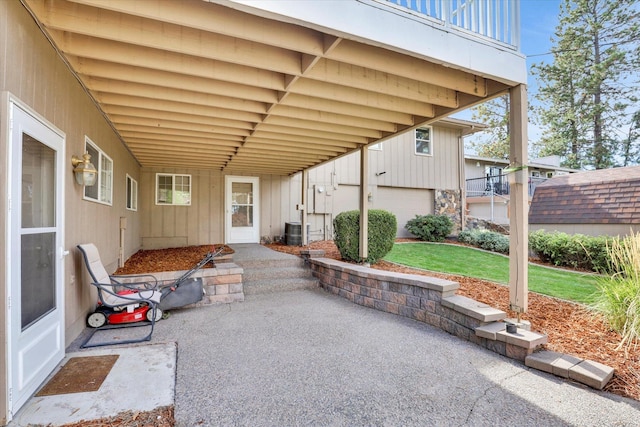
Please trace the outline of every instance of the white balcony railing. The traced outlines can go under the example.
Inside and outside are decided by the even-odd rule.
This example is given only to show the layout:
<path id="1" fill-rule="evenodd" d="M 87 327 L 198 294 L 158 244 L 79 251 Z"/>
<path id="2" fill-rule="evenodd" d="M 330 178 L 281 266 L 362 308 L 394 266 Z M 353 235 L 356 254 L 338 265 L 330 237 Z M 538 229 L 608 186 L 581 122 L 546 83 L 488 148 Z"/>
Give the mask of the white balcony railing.
<path id="1" fill-rule="evenodd" d="M 432 18 L 439 21 L 446 27 L 458 28 L 505 44 L 519 51 L 520 43 L 519 0 L 386 0 L 390 3 L 408 9 L 414 13 Z"/>

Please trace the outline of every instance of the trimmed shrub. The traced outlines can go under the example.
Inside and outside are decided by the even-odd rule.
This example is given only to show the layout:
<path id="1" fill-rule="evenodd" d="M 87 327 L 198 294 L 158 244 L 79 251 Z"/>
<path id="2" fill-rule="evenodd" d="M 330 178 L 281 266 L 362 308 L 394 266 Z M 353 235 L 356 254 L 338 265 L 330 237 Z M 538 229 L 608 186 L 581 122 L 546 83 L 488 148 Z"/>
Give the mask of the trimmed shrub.
<path id="1" fill-rule="evenodd" d="M 610 271 L 610 265 L 609 256 L 607 252 L 607 247 L 611 242 L 613 238 L 600 236 L 596 237 L 579 234 L 568 235 L 567 233 L 557 232 L 548 233 L 543 230 L 539 230 L 529 234 L 529 247 L 543 262 L 547 262 L 553 265 L 593 271 L 598 272 L 605 272 Z"/>
<path id="2" fill-rule="evenodd" d="M 476 236 L 480 230 L 476 229 L 466 229 L 462 231 L 461 231 L 458 236 L 458 241 L 467 244 L 474 246 L 478 245 L 477 244 L 477 241 Z"/>
<path id="3" fill-rule="evenodd" d="M 499 233 L 483 229 L 465 229 L 458 236 L 458 240 L 463 243 L 478 247 L 485 250 L 506 254 L 509 254 L 509 237 Z"/>
<path id="4" fill-rule="evenodd" d="M 408 221 L 405 227 L 408 231 L 422 240 L 430 242 L 443 242 L 447 236 L 451 234 L 453 227 L 453 223 L 449 217 L 445 215 L 437 215 L 429 214 L 421 216 L 417 215 L 412 219 Z"/>
<path id="5" fill-rule="evenodd" d="M 373 209 L 368 211 L 368 257 L 364 260 L 360 260 L 359 249 L 360 210 L 346 211 L 339 214 L 334 218 L 334 241 L 343 259 L 347 261 L 360 262 L 362 261 L 374 264 L 385 256 L 393 247 L 397 229 L 397 221 L 395 215 L 387 211 Z"/>
<path id="6" fill-rule="evenodd" d="M 477 246 L 485 250 L 506 254 L 508 254 L 510 245 L 509 237 L 495 232 L 489 231 L 485 231 L 487 232 L 480 233 L 477 239 Z"/>

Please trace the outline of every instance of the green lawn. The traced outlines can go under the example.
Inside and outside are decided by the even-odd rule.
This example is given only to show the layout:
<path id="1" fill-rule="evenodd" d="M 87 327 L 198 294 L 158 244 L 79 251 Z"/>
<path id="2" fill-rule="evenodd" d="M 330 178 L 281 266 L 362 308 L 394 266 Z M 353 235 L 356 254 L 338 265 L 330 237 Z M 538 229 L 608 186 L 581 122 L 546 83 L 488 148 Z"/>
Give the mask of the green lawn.
<path id="1" fill-rule="evenodd" d="M 384 259 L 388 261 L 408 266 L 434 271 L 484 279 L 503 284 L 508 284 L 509 278 L 509 259 L 503 256 L 462 246 L 424 243 L 405 243 L 394 245 L 393 249 Z M 592 275 L 543 267 L 538 265 L 529 264 L 529 290 L 535 292 L 567 300 L 583 303 L 591 302 L 592 295 L 596 289 L 596 276 Z"/>

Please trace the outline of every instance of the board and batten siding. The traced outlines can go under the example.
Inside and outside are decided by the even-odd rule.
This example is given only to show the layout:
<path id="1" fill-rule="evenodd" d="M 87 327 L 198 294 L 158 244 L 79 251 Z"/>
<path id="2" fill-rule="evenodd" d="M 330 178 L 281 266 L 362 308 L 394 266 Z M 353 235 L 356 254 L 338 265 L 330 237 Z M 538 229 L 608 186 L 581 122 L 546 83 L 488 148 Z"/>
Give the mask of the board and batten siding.
<path id="1" fill-rule="evenodd" d="M 370 184 L 391 187 L 414 188 L 425 188 L 445 190 L 453 190 L 460 189 L 460 133 L 458 129 L 434 126 L 432 138 L 433 155 L 429 156 L 415 154 L 415 134 L 412 130 L 382 143 L 382 150 L 369 150 L 370 161 L 369 168 L 371 173 Z M 310 182 L 315 174 L 327 183 L 329 173 L 325 168 L 335 169 L 335 178 L 338 184 L 359 185 L 360 166 L 358 153 L 352 153 L 335 161 L 335 168 L 331 163 L 314 168 L 310 174 Z M 384 174 L 375 176 L 383 172 Z"/>
<path id="2" fill-rule="evenodd" d="M 88 282 L 86 270 L 75 245 L 93 242 L 99 249 L 102 260 L 110 273 L 117 269 L 120 243 L 120 218 L 126 218 L 127 225 L 124 246 L 125 257 L 132 255 L 140 248 L 139 230 L 140 213 L 126 209 L 126 174 L 139 182 L 139 166 L 54 49 L 21 3 L 17 1 L 0 1 L 0 90 L 2 101 L 3 131 L 0 135 L 0 164 L 5 165 L 7 160 L 6 108 L 9 94 L 59 129 L 65 134 L 65 169 L 64 198 L 65 210 L 64 249 L 71 253 L 64 260 L 65 304 L 65 337 L 67 346 L 84 330 L 86 314 L 95 308 L 97 296 Z M 70 157 L 74 154 L 80 156 L 84 153 L 85 135 L 113 160 L 113 184 L 112 205 L 107 205 L 83 199 L 83 187 L 75 183 Z M 6 224 L 7 170 L 2 166 L 4 179 L 0 179 L 0 220 Z M 0 277 L 6 277 L 5 244 L 0 250 Z M 6 381 L 4 360 L 0 364 L 0 382 Z M 6 286 L 0 286 L 0 299 L 6 301 Z M 4 396 L 0 396 L 0 414 L 6 411 Z M 5 318 L 5 305 L 0 303 L 0 318 Z M 0 240 L 6 243 L 7 237 L 3 226 Z M 6 340 L 2 330 L 0 338 L 4 344 Z M 3 346 L 0 351 L 7 352 Z"/>
<path id="3" fill-rule="evenodd" d="M 404 227 L 407 221 L 417 215 L 433 214 L 435 210 L 435 190 L 460 190 L 462 186 L 461 179 L 461 146 L 459 129 L 434 126 L 432 139 L 433 149 L 433 156 L 415 155 L 415 133 L 411 131 L 382 143 L 382 150 L 369 149 L 370 171 L 368 194 L 369 209 L 385 209 L 395 214 L 398 221 L 398 237 L 410 236 Z M 307 208 L 310 240 L 331 239 L 333 235 L 333 218 L 341 212 L 358 209 L 360 193 L 359 188 L 360 161 L 359 153 L 355 152 L 309 170 L 309 182 Z M 289 182 L 289 195 L 291 199 L 289 216 L 300 222 L 300 213 L 295 210 L 295 204 L 300 203 L 301 174 L 296 174 Z M 285 232 L 274 227 L 271 236 L 280 237 Z"/>
<path id="4" fill-rule="evenodd" d="M 142 248 L 146 250 L 163 248 L 224 243 L 225 201 L 225 173 L 218 171 L 206 170 L 158 169 L 144 168 L 141 173 L 140 208 L 145 219 L 142 223 L 141 230 Z M 301 193 L 299 179 L 273 175 L 257 175 L 259 179 L 260 237 L 280 236 L 283 232 L 285 222 L 300 221 L 300 214 L 294 207 L 300 203 Z M 184 174 L 191 175 L 191 206 L 180 206 L 155 205 L 156 173 Z M 229 175 L 242 175 L 230 172 Z"/>

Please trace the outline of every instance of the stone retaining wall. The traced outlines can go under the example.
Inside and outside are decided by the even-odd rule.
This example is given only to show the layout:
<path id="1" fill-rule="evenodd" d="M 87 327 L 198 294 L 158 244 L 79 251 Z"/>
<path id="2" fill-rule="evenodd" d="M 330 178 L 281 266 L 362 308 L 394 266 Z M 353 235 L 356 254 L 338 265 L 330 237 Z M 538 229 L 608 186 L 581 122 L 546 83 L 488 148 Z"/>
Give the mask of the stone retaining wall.
<path id="1" fill-rule="evenodd" d="M 456 295 L 459 283 L 428 276 L 414 275 L 383 271 L 326 258 L 309 258 L 309 262 L 315 277 L 319 279 L 322 288 L 357 304 L 406 317 L 440 328 L 449 333 L 484 347 L 499 354 L 522 361 L 538 347 L 547 342 L 547 336 L 517 328 L 517 333 L 506 333 L 505 324 L 502 320 L 506 317 L 506 313 L 460 295 Z"/>
<path id="2" fill-rule="evenodd" d="M 195 272 L 190 278 L 202 278 L 205 294 L 204 298 L 199 302 L 191 306 L 198 306 L 222 303 L 228 303 L 244 301 L 244 293 L 242 279 L 243 269 L 234 263 L 222 263 L 216 262 L 216 268 L 203 268 Z M 150 273 L 158 280 L 160 287 L 172 285 L 180 277 L 187 272 L 186 271 L 177 271 Z M 136 281 L 132 278 L 131 280 L 123 280 L 123 282 L 132 281 Z"/>

